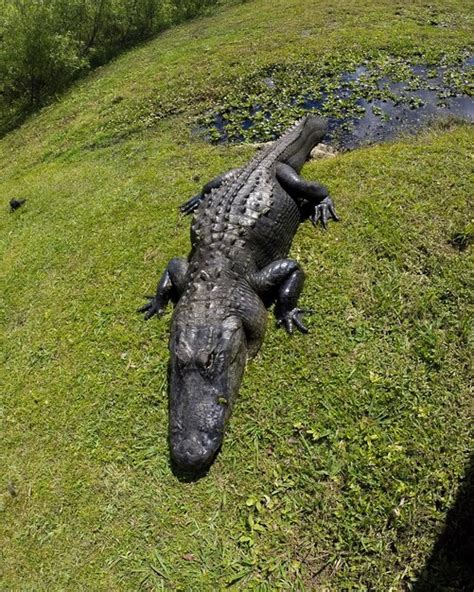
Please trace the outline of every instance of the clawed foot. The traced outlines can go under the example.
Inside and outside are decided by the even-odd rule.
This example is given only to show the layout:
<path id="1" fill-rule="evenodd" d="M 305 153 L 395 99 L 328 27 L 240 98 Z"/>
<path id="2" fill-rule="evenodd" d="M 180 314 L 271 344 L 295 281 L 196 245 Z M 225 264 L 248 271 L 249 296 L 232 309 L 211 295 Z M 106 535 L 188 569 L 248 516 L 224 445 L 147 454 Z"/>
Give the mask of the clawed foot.
<path id="1" fill-rule="evenodd" d="M 303 323 L 301 319 L 302 314 L 311 313 L 315 312 L 311 309 L 305 309 L 295 308 L 285 313 L 284 313 L 277 317 L 277 324 L 280 326 L 284 326 L 285 330 L 291 335 L 295 326 L 300 332 L 304 334 L 308 333 L 308 329 Z"/>
<path id="2" fill-rule="evenodd" d="M 201 193 L 184 202 L 179 208 L 182 214 L 187 215 L 193 213 L 197 208 L 200 204 L 204 197 Z"/>
<path id="3" fill-rule="evenodd" d="M 156 296 L 152 296 L 146 295 L 148 296 L 144 296 L 150 300 L 136 311 L 139 313 L 144 313 L 144 319 L 147 320 L 151 318 L 151 317 L 155 315 L 159 316 L 163 314 L 164 308 L 162 304 L 157 300 Z"/>
<path id="4" fill-rule="evenodd" d="M 335 211 L 334 204 L 331 197 L 327 196 L 316 206 L 314 212 L 310 217 L 313 226 L 317 226 L 318 221 L 320 221 L 324 229 L 326 229 L 328 220 L 331 218 L 336 221 L 340 220 L 339 219 Z"/>

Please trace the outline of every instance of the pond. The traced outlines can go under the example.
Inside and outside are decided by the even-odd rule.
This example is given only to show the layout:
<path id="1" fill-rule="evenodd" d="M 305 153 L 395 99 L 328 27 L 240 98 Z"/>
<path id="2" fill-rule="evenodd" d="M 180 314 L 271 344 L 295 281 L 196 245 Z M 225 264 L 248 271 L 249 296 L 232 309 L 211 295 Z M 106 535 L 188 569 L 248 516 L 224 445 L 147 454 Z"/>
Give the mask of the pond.
<path id="1" fill-rule="evenodd" d="M 253 82 L 253 93 L 236 92 L 229 105 L 207 114 L 198 128 L 208 140 L 216 143 L 229 142 L 264 142 L 277 138 L 284 129 L 285 118 L 293 116 L 293 121 L 308 111 L 328 118 L 329 132 L 324 142 L 342 150 L 354 149 L 359 146 L 391 139 L 402 133 L 414 133 L 434 120 L 453 118 L 474 122 L 474 105 L 472 97 L 474 57 L 470 56 L 453 64 L 411 64 L 386 61 L 382 64 L 361 64 L 350 70 L 334 75 L 315 76 L 312 82 L 310 71 L 303 85 L 297 82 L 305 76 L 300 65 L 297 76 L 292 77 L 291 70 L 274 69 L 264 73 L 259 80 Z"/>

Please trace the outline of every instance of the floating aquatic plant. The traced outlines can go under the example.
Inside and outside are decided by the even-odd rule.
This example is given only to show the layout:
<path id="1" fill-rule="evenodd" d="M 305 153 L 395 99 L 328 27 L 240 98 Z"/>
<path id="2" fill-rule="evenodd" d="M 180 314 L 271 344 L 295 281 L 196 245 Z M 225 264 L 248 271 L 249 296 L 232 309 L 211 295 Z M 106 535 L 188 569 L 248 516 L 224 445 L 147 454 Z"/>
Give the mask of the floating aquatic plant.
<path id="1" fill-rule="evenodd" d="M 392 130 L 394 123 L 388 123 L 395 119 L 400 122 L 410 118 L 406 111 L 416 111 L 428 105 L 430 113 L 449 106 L 449 99 L 460 96 L 471 96 L 473 90 L 472 63 L 466 51 L 441 56 L 437 64 L 430 63 L 427 56 L 419 55 L 410 61 L 406 57 L 380 53 L 362 62 L 354 57 L 333 56 L 330 61 L 316 63 L 308 58 L 294 63 L 274 64 L 261 69 L 235 85 L 234 90 L 224 96 L 216 108 L 203 115 L 198 123 L 211 142 L 265 142 L 275 138 L 296 119 L 309 111 L 327 118 L 334 141 L 344 144 L 351 135 L 351 131 L 364 119 L 371 118 L 377 121 L 367 123 L 367 129 L 386 124 L 386 130 Z M 400 116 L 392 117 L 391 112 L 395 108 L 400 111 Z"/>

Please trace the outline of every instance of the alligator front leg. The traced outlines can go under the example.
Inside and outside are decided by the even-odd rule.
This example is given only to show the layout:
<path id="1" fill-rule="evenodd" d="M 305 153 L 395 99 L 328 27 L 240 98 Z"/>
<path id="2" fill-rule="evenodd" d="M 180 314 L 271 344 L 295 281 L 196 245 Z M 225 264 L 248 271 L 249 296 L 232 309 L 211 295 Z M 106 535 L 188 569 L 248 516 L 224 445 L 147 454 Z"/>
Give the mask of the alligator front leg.
<path id="1" fill-rule="evenodd" d="M 286 164 L 280 163 L 276 169 L 276 175 L 277 179 L 283 188 L 298 204 L 304 218 L 309 217 L 315 227 L 320 219 L 323 228 L 326 228 L 329 217 L 338 222 L 339 219 L 335 211 L 333 202 L 326 187 L 316 182 L 309 182 L 304 179 L 290 166 Z"/>
<path id="2" fill-rule="evenodd" d="M 149 300 L 145 305 L 138 309 L 138 312 L 145 313 L 144 318 L 147 320 L 156 314 L 158 316 L 163 313 L 170 299 L 175 303 L 178 301 L 185 288 L 185 278 L 188 268 L 188 261 L 184 258 L 177 257 L 170 260 L 167 267 L 164 272 L 159 281 L 155 296 L 148 296 Z"/>
<path id="3" fill-rule="evenodd" d="M 298 308 L 298 300 L 304 284 L 304 272 L 296 261 L 288 259 L 274 261 L 258 272 L 252 275 L 250 279 L 251 284 L 268 307 L 275 300 L 275 315 L 279 325 L 283 325 L 288 333 L 292 333 L 295 326 L 302 333 L 307 333 L 308 330 L 301 320 L 301 316 L 305 313 L 311 312 L 311 310 Z"/>
<path id="4" fill-rule="evenodd" d="M 240 169 L 236 168 L 215 177 L 205 185 L 203 187 L 200 193 L 191 198 L 180 206 L 180 211 L 186 215 L 194 212 L 210 191 L 218 188 L 225 182 L 234 178 L 239 173 Z"/>

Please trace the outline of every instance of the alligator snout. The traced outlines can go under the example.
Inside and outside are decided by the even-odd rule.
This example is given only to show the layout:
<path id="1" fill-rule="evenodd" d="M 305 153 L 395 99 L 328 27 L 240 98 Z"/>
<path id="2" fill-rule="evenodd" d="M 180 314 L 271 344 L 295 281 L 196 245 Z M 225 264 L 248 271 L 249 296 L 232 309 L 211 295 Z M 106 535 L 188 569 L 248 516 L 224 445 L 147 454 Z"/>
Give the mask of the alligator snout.
<path id="1" fill-rule="evenodd" d="M 193 431 L 193 432 L 180 435 L 175 434 L 171 439 L 170 445 L 172 461 L 182 470 L 189 472 L 195 472 L 207 468 L 212 462 L 219 448 L 221 443 L 220 439 L 212 439 L 207 433 Z"/>
<path id="2" fill-rule="evenodd" d="M 175 318 L 170 340 L 169 385 L 169 435 L 170 453 L 173 466 L 181 472 L 195 474 L 203 472 L 212 464 L 222 444 L 226 424 L 241 382 L 246 360 L 247 342 L 242 320 L 235 316 L 229 316 L 223 319 L 208 319 L 205 324 L 191 323 L 192 319 L 186 314 L 183 318 L 179 316 Z"/>

